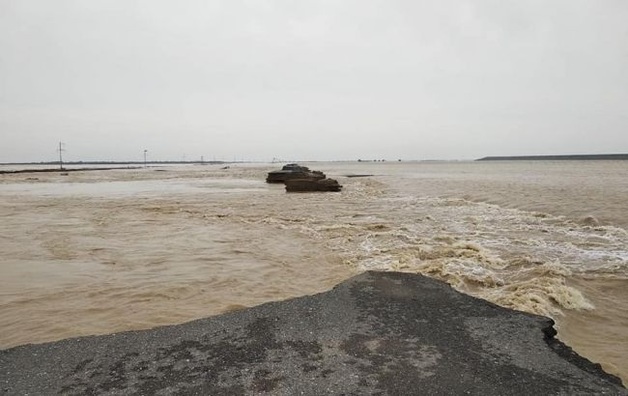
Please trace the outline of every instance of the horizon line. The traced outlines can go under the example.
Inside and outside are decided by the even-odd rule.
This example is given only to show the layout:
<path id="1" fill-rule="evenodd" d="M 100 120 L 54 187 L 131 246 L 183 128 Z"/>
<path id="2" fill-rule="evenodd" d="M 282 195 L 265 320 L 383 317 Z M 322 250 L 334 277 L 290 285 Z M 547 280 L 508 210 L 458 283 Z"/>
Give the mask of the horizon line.
<path id="1" fill-rule="evenodd" d="M 64 161 L 62 163 L 67 165 L 96 164 L 126 164 L 130 165 L 149 164 L 214 164 L 237 163 L 278 163 L 301 162 L 453 162 L 476 161 L 543 160 L 581 160 L 628 159 L 628 153 L 610 153 L 608 154 L 554 154 L 532 155 L 510 155 L 488 156 L 472 159 L 364 159 L 342 159 L 330 160 L 300 159 L 282 160 L 275 158 L 271 160 L 248 160 L 244 159 L 238 160 L 154 160 L 147 161 L 139 160 L 86 160 Z M 59 165 L 61 161 L 22 161 L 18 162 L 0 162 L 1 166 L 12 165 Z"/>

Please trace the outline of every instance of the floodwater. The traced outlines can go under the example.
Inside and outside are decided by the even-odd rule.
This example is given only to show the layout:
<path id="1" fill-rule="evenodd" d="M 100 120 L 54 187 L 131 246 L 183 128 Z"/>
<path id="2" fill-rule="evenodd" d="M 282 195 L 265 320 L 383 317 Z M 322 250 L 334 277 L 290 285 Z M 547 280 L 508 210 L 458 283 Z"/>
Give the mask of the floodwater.
<path id="1" fill-rule="evenodd" d="M 268 164 L 233 165 L 227 170 L 215 165 L 77 172 L 0 175 L 0 348 L 82 335 L 101 334 L 178 323 L 266 302 L 325 291 L 344 279 L 367 269 L 416 272 L 446 281 L 458 290 L 505 306 L 555 318 L 561 340 L 628 383 L 628 161 L 507 162 L 327 163 L 306 164 L 340 181 L 345 186 L 341 193 L 287 194 L 282 186 L 263 183 L 266 173 L 280 166 Z"/>

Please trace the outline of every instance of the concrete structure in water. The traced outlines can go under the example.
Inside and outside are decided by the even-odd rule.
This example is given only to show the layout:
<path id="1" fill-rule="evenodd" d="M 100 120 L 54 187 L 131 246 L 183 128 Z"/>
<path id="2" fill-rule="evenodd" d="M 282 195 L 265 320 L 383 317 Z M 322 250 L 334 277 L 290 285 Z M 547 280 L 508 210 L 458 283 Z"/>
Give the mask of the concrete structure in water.
<path id="1" fill-rule="evenodd" d="M 326 175 L 320 171 L 312 171 L 307 167 L 296 164 L 286 164 L 279 170 L 269 172 L 266 179 L 266 183 L 284 183 L 289 180 L 299 179 L 304 180 L 318 180 L 325 179 Z"/>
<path id="2" fill-rule="evenodd" d="M 445 283 L 418 275 L 388 272 L 367 272 L 345 281 L 326 293 L 278 302 L 178 325 L 109 335 L 77 338 L 39 345 L 28 345 L 0 351 L 0 392 L 8 395 L 37 394 L 98 395 L 165 394 L 232 395 L 261 394 L 294 395 L 440 395 L 463 394 L 486 395 L 556 395 L 589 394 L 628 395 L 618 378 L 603 372 L 599 366 L 581 357 L 554 337 L 556 333 L 551 319 L 508 309 L 457 292 Z"/>
<path id="3" fill-rule="evenodd" d="M 341 192 L 342 186 L 334 179 L 326 178 L 318 180 L 304 179 L 300 179 L 286 180 L 285 183 L 287 192 L 314 192 L 318 191 L 321 192 Z"/>

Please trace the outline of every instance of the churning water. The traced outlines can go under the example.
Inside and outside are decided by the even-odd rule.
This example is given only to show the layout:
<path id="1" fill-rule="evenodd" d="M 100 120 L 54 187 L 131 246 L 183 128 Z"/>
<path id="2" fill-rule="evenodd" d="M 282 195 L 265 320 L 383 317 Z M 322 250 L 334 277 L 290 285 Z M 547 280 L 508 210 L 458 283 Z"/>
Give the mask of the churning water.
<path id="1" fill-rule="evenodd" d="M 628 381 L 628 161 L 541 161 L 537 162 L 350 163 L 308 163 L 345 185 L 342 193 L 287 194 L 282 186 L 263 183 L 266 173 L 279 167 L 274 165 L 236 165 L 224 170 L 215 165 L 80 172 L 0 175 L 0 283 L 0 348 L 81 335 L 108 333 L 176 323 L 270 301 L 319 292 L 359 272 L 372 269 L 417 272 L 446 281 L 459 290 L 508 307 L 553 317 L 558 323 L 559 337 L 580 353 Z M 373 175 L 350 179 L 347 175 Z"/>

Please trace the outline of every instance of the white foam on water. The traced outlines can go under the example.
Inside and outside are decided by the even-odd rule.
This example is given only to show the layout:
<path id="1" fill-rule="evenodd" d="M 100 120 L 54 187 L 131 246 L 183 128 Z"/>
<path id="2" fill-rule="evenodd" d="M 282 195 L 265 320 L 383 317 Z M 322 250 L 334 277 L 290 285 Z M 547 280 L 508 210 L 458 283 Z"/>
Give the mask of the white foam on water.
<path id="1" fill-rule="evenodd" d="M 559 317 L 564 310 L 593 309 L 593 305 L 579 290 L 566 284 L 568 279 L 585 267 L 592 271 L 603 266 L 607 271 L 621 267 L 607 265 L 612 257 L 621 258 L 623 253 L 616 250 L 622 241 L 622 233 L 604 233 L 595 249 L 575 245 L 592 237 L 591 231 L 600 234 L 599 228 L 587 229 L 583 226 L 575 231 L 573 224 L 555 216 L 504 208 L 491 204 L 469 202 L 462 199 L 408 196 L 388 196 L 383 199 L 390 208 L 388 218 L 363 218 L 364 222 L 347 227 L 335 226 L 318 231 L 324 232 L 341 228 L 352 236 L 335 242 L 352 244 L 354 248 L 348 247 L 341 249 L 347 263 L 351 261 L 358 269 L 396 270 L 416 272 L 444 280 L 458 289 L 503 305 L 539 314 Z"/>

